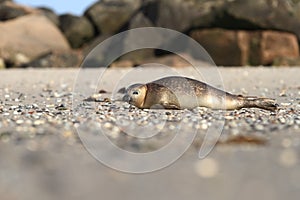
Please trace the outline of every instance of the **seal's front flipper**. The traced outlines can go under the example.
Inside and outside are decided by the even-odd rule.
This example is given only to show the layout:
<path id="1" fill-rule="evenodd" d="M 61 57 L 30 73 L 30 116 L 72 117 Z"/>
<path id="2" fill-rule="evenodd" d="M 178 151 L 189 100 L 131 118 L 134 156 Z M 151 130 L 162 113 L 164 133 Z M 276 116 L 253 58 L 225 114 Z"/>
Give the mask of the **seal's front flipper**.
<path id="1" fill-rule="evenodd" d="M 172 104 L 167 102 L 163 102 L 165 103 L 162 103 L 162 106 L 166 109 L 170 109 L 179 110 L 180 108 L 181 107 L 175 104 Z"/>

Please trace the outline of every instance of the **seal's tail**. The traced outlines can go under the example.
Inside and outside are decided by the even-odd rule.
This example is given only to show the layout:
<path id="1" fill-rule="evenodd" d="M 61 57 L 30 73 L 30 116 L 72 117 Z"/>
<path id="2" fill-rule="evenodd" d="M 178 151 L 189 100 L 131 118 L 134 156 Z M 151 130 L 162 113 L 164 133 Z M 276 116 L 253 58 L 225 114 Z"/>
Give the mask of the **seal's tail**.
<path id="1" fill-rule="evenodd" d="M 244 103 L 243 107 L 254 107 L 263 109 L 273 111 L 273 112 L 277 110 L 278 106 L 278 105 L 274 99 L 268 98 L 249 97 L 248 97 L 243 97 Z"/>

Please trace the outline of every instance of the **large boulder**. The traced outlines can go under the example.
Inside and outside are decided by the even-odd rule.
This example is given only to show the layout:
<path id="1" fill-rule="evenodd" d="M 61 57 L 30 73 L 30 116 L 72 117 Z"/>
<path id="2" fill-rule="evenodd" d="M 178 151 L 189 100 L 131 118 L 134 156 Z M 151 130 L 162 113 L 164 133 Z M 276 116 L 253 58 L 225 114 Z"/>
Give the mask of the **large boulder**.
<path id="1" fill-rule="evenodd" d="M 154 25 L 150 20 L 150 19 L 145 16 L 144 13 L 140 12 L 139 12 L 135 14 L 130 20 L 125 28 L 126 30 L 135 29 L 133 28 L 149 27 L 153 27 Z"/>
<path id="2" fill-rule="evenodd" d="M 290 1 L 284 0 L 236 0 L 228 3 L 224 9 L 224 13 L 223 20 L 218 24 L 225 28 L 235 28 L 237 27 L 242 28 L 251 29 L 255 28 L 276 30 L 280 30 L 288 32 L 292 32 L 296 34 L 300 41 L 300 17 L 297 17 L 299 10 L 297 11 L 297 6 Z M 246 23 L 247 27 L 241 27 L 245 25 Z"/>
<path id="3" fill-rule="evenodd" d="M 31 8 L 25 6 L 19 5 L 9 1 L 4 1 L 2 4 L 0 1 L 0 21 L 4 21 L 12 19 L 29 14 L 36 13 L 37 11 Z"/>
<path id="4" fill-rule="evenodd" d="M 59 17 L 60 23 L 60 28 L 68 40 L 72 48 L 78 48 L 82 46 L 84 44 L 89 41 L 94 37 L 95 33 L 93 25 L 90 22 L 86 17 L 82 17 L 76 16 L 69 14 L 64 14 L 66 15 L 62 15 Z"/>
<path id="5" fill-rule="evenodd" d="M 239 30 L 239 31 L 219 29 L 206 29 L 202 30 L 196 30 L 191 32 L 191 37 L 201 44 L 204 48 L 211 56 L 217 65 L 232 66 L 241 66 L 250 64 L 253 65 L 269 65 L 279 58 L 297 58 L 299 55 L 299 49 L 296 36 L 290 33 L 274 31 L 247 31 Z"/>
<path id="6" fill-rule="evenodd" d="M 249 40 L 248 35 L 246 31 L 235 31 L 220 29 L 206 29 L 202 30 L 198 30 L 192 31 L 190 36 L 198 42 L 209 54 L 217 65 L 232 66 L 241 66 L 247 64 L 248 62 L 249 46 L 248 48 Z"/>
<path id="7" fill-rule="evenodd" d="M 299 48 L 297 38 L 294 34 L 289 33 L 285 33 L 274 31 L 258 31 L 256 32 L 250 33 L 250 45 L 249 43 L 250 51 L 249 60 L 251 65 L 269 65 L 274 63 L 277 59 L 284 58 L 294 59 L 299 57 Z"/>
<path id="8" fill-rule="evenodd" d="M 59 19 L 59 18 L 53 10 L 49 8 L 45 7 L 39 7 L 38 9 L 41 13 L 42 14 L 44 15 L 52 22 L 57 26 L 59 27 L 60 24 Z"/>
<path id="9" fill-rule="evenodd" d="M 0 22 L 0 57 L 9 60 L 17 54 L 22 54 L 31 59 L 35 58 L 47 52 L 57 50 L 69 50 L 70 48 L 68 42 L 58 28 L 43 15 L 27 15 L 10 21 Z"/>
<path id="10" fill-rule="evenodd" d="M 48 52 L 38 57 L 30 62 L 26 63 L 23 64 L 22 67 L 44 68 L 62 68 L 75 67 L 79 67 L 82 60 L 83 59 L 82 54 L 80 51 L 71 50 L 69 51 L 54 51 Z"/>
<path id="11" fill-rule="evenodd" d="M 155 26 L 173 29 L 179 31 L 185 32 L 193 27 L 211 27 L 213 24 L 217 14 L 227 0 L 191 0 L 188 1 L 184 0 L 148 0 L 150 1 L 145 1 L 142 10 L 145 16 L 151 20 Z"/>
<path id="12" fill-rule="evenodd" d="M 133 51 L 124 55 L 119 58 L 119 60 L 130 60 L 135 63 L 139 63 L 143 60 L 156 57 L 155 56 L 155 50 L 153 49 L 143 49 L 139 50 Z M 135 16 L 133 16 L 126 27 L 127 30 L 130 30 L 136 28 L 148 27 L 152 27 L 154 26 L 152 22 L 146 17 L 144 15 L 142 12 L 138 12 Z M 135 40 L 131 38 L 132 39 L 129 38 L 129 42 L 131 42 Z M 131 37 L 132 37 L 129 33 L 128 37 Z"/>
<path id="13" fill-rule="evenodd" d="M 11 0 L 0 0 L 0 4 L 1 3 L 9 1 L 13 1 Z"/>
<path id="14" fill-rule="evenodd" d="M 89 8 L 84 14 L 93 24 L 96 28 L 97 32 L 106 35 L 111 35 L 117 32 L 126 24 L 136 11 L 140 8 L 141 0 L 101 0 L 96 3 Z"/>

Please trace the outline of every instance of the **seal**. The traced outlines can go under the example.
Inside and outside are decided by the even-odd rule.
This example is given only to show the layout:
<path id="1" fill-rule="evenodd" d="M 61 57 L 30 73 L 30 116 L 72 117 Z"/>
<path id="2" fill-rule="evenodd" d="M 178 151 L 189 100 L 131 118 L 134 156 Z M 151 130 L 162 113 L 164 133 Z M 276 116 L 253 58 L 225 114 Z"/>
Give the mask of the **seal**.
<path id="1" fill-rule="evenodd" d="M 170 77 L 165 77 L 146 84 L 135 84 L 130 86 L 125 90 L 125 94 L 123 100 L 141 109 L 152 108 L 179 109 L 192 109 L 196 107 L 207 107 L 213 109 L 231 110 L 245 108 L 251 108 L 253 107 L 273 111 L 277 109 L 278 105 L 273 98 L 263 98 L 252 96 L 245 96 L 232 94 L 221 90 L 200 81 L 186 77 L 176 76 L 168 76 Z"/>

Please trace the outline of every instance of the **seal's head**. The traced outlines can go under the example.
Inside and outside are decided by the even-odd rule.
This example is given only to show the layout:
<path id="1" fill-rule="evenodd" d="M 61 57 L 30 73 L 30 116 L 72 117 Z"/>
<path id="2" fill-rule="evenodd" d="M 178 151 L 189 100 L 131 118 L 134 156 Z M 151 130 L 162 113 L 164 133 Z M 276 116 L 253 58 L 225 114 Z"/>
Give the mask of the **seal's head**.
<path id="1" fill-rule="evenodd" d="M 136 84 L 129 86 L 126 90 L 126 92 L 123 98 L 123 101 L 125 101 L 139 108 L 143 108 L 144 103 L 146 96 L 147 90 L 147 86 L 143 84 Z"/>

